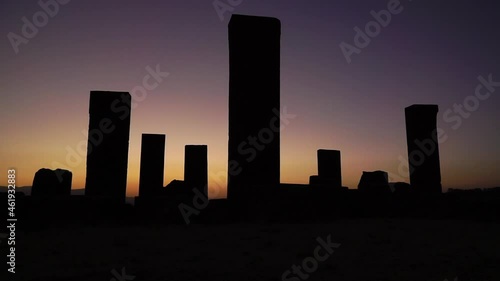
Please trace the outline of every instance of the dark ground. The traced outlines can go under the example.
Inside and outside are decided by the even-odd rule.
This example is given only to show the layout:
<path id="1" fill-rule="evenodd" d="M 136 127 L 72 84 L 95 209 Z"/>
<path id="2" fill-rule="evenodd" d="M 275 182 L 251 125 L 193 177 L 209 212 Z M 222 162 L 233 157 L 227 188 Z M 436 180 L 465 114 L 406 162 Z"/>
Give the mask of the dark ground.
<path id="1" fill-rule="evenodd" d="M 460 281 L 489 281 L 500 280 L 500 224 L 496 222 L 481 222 L 465 220 L 392 219 L 341 219 L 326 223 L 306 224 L 252 224 L 188 225 L 84 226 L 66 225 L 34 230 L 17 230 L 17 267 L 16 280 L 109 280 L 120 281 L 113 274 L 114 269 L 119 275 L 124 267 L 129 280 L 141 281 L 178 280 L 282 280 L 283 273 L 295 264 L 301 265 L 303 260 L 314 255 L 318 237 L 324 240 L 331 234 L 331 241 L 341 244 L 306 280 L 373 281 L 433 281 L 454 280 L 455 276 Z M 288 280 L 303 280 L 290 275 Z"/>

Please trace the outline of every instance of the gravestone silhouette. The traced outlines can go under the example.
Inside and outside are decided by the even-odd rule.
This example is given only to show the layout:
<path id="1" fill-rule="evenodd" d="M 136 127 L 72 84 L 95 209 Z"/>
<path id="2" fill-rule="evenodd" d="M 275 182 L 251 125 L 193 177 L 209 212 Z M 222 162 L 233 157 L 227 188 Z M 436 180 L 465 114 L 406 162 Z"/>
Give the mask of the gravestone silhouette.
<path id="1" fill-rule="evenodd" d="M 185 145 L 185 152 L 184 181 L 186 186 L 190 189 L 196 188 L 208 199 L 208 180 L 207 145 Z"/>
<path id="2" fill-rule="evenodd" d="M 255 186 L 265 185 L 276 186 L 280 183 L 280 56 L 280 44 L 281 24 L 279 20 L 275 18 L 240 15 L 233 14 L 228 26 L 229 36 L 229 63 L 230 67 L 229 88 L 229 130 L 228 153 L 228 200 L 243 198 L 246 194 L 255 194 L 260 193 Z"/>
<path id="3" fill-rule="evenodd" d="M 389 185 L 388 178 L 388 173 L 384 171 L 375 171 L 371 172 L 363 171 L 360 181 L 358 185 L 358 190 L 362 192 L 377 193 L 387 193 L 391 192 Z"/>
<path id="4" fill-rule="evenodd" d="M 130 125 L 131 103 L 131 95 L 127 92 L 91 91 L 90 95 L 89 116 L 89 122 L 85 192 L 86 196 L 106 198 L 118 202 L 125 202 L 126 192 Z"/>
<path id="5" fill-rule="evenodd" d="M 32 186 L 31 195 L 35 197 L 58 196 L 71 196 L 72 173 L 70 171 L 61 169 L 52 170 L 50 169 L 43 168 L 38 170 L 35 174 Z"/>
<path id="6" fill-rule="evenodd" d="M 431 193 L 442 193 L 440 166 L 438 138 L 437 137 L 437 121 L 438 105 L 425 105 L 419 104 L 410 106 L 405 109 L 407 143 L 410 172 L 410 183 L 414 190 L 418 192 Z"/>
<path id="7" fill-rule="evenodd" d="M 311 176 L 309 184 L 319 186 L 325 186 L 337 188 L 342 188 L 341 163 L 341 158 L 340 151 L 336 150 L 319 149 L 317 152 L 318 170 L 318 176 Z"/>
<path id="8" fill-rule="evenodd" d="M 142 134 L 141 147 L 140 173 L 139 184 L 139 196 L 155 196 L 159 195 L 160 191 L 163 187 L 165 154 L 165 144 L 166 136 L 161 134 Z"/>

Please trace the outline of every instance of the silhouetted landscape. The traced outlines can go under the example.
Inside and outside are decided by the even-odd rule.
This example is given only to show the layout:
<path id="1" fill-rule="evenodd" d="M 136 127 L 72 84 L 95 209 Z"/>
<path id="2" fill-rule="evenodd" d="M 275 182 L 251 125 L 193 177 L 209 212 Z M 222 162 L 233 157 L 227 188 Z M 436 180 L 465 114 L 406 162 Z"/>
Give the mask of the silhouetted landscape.
<path id="1" fill-rule="evenodd" d="M 281 99 L 282 36 L 293 34 L 279 18 L 232 13 L 227 25 L 228 67 L 229 80 L 227 102 L 228 117 L 227 154 L 227 197 L 215 199 L 210 188 L 210 146 L 196 139 L 184 144 L 183 178 L 163 182 L 170 167 L 165 165 L 170 138 L 177 138 L 174 133 L 144 129 L 140 135 L 140 159 L 137 197 L 127 196 L 127 179 L 130 173 L 132 125 L 135 117 L 133 94 L 119 89 L 88 89 L 88 119 L 86 135 L 85 187 L 74 186 L 74 173 L 67 167 L 41 167 L 33 176 L 32 186 L 16 187 L 0 186 L 0 200 L 16 202 L 6 211 L 7 235 L 0 237 L 0 248 L 8 266 L 7 280 L 318 280 L 423 280 L 486 281 L 500 280 L 500 187 L 482 186 L 471 189 L 443 188 L 443 140 L 438 118 L 440 110 L 437 98 L 399 108 L 400 114 L 392 117 L 404 121 L 407 152 L 405 158 L 409 182 L 395 181 L 390 171 L 359 167 L 358 186 L 347 186 L 343 177 L 345 162 L 350 162 L 352 154 L 344 153 L 343 147 L 316 147 L 317 172 L 310 175 L 308 183 L 282 182 L 282 133 L 288 121 Z M 167 111 L 176 106 L 172 103 L 163 105 Z M 15 244 L 8 242 L 8 236 L 15 237 Z M 183 116 L 179 116 L 179 125 L 183 126 Z M 343 120 L 327 120 L 333 124 Z M 384 134 L 375 128 L 375 134 Z"/>

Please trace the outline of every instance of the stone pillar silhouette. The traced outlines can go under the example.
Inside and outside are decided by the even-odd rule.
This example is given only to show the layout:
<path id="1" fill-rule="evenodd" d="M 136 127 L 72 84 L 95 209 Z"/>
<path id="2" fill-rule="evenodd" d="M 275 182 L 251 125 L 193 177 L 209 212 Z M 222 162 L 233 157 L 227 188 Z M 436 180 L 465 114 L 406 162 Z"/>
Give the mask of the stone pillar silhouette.
<path id="1" fill-rule="evenodd" d="M 31 195 L 35 197 L 58 196 L 70 196 L 71 194 L 72 173 L 70 171 L 61 169 L 53 170 L 43 168 L 38 170 L 35 174 L 32 186 Z"/>
<path id="2" fill-rule="evenodd" d="M 157 196 L 163 186 L 164 174 L 165 148 L 165 144 L 166 136 L 162 134 L 142 134 L 141 147 L 140 172 L 139 185 L 139 196 Z"/>
<path id="3" fill-rule="evenodd" d="M 184 182 L 186 187 L 190 189 L 195 188 L 197 189 L 208 198 L 208 173 L 207 150 L 207 145 L 185 145 Z"/>
<path id="4" fill-rule="evenodd" d="M 442 192 L 440 167 L 439 152 L 437 133 L 437 121 L 438 105 L 413 105 L 405 108 L 406 126 L 407 141 L 410 176 L 410 184 L 416 191 L 438 193 Z"/>
<path id="5" fill-rule="evenodd" d="M 243 193 L 254 194 L 260 192 L 254 189 L 256 185 L 265 186 L 279 185 L 280 179 L 280 50 L 281 22 L 274 18 L 237 15 L 233 15 L 229 23 L 229 60 L 230 70 L 229 93 L 229 131 L 228 154 L 228 199 L 232 200 L 243 197 Z"/>
<path id="6" fill-rule="evenodd" d="M 388 173 L 384 171 L 375 171 L 371 172 L 363 171 L 360 181 L 358 185 L 358 190 L 362 192 L 375 193 L 389 193 L 391 192 L 388 180 Z"/>
<path id="7" fill-rule="evenodd" d="M 320 149 L 317 151 L 318 171 L 318 177 L 333 180 L 335 187 L 342 187 L 341 164 L 341 158 L 340 151 L 336 150 L 328 150 Z"/>
<path id="8" fill-rule="evenodd" d="M 87 165 L 85 191 L 85 195 L 95 197 L 104 197 L 117 202 L 124 202 L 126 195 L 127 172 L 128 158 L 130 125 L 131 103 L 131 95 L 127 92 L 119 92 L 91 91 L 90 95 L 88 143 L 87 154 Z"/>
<path id="9" fill-rule="evenodd" d="M 336 150 L 330 150 L 320 149 L 317 151 L 318 171 L 318 175 L 310 176 L 309 185 L 314 186 L 322 186 L 327 187 L 342 188 L 341 166 L 341 162 L 340 151 Z"/>

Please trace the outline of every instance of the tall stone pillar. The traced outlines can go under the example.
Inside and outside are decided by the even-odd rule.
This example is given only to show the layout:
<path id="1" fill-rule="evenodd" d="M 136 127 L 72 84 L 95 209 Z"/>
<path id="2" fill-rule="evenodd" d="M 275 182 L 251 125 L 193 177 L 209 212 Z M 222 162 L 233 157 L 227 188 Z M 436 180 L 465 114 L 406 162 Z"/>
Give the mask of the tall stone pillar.
<path id="1" fill-rule="evenodd" d="M 208 172 L 207 149 L 207 145 L 185 145 L 185 156 L 184 177 L 184 181 L 186 186 L 190 189 L 195 188 L 197 189 L 208 198 Z"/>
<path id="2" fill-rule="evenodd" d="M 437 121 L 438 105 L 413 105 L 405 108 L 406 126 L 407 142 L 410 176 L 410 184 L 416 191 L 438 193 L 442 192 L 440 167 L 439 152 L 437 133 Z"/>
<path id="3" fill-rule="evenodd" d="M 340 151 L 336 150 L 330 150 L 320 149 L 317 151 L 318 171 L 318 176 L 321 178 L 327 179 L 332 182 L 335 187 L 342 187 L 341 162 L 341 158 Z"/>
<path id="4" fill-rule="evenodd" d="M 139 196 L 157 196 L 163 187 L 164 173 L 165 151 L 165 144 L 166 136 L 163 134 L 142 134 L 141 147 L 140 172 L 139 185 Z"/>
<path id="5" fill-rule="evenodd" d="M 238 15 L 232 15 L 229 25 L 229 62 L 230 66 L 229 97 L 229 132 L 228 155 L 228 199 L 235 199 L 244 197 L 248 194 L 255 194 L 261 192 L 256 190 L 254 186 L 274 186 L 280 183 L 280 72 L 280 44 L 281 24 L 279 20 L 275 18 Z"/>
<path id="6" fill-rule="evenodd" d="M 91 91 L 90 96 L 88 141 L 87 156 L 87 165 L 85 189 L 85 195 L 93 197 L 105 197 L 118 202 L 124 202 L 126 195 L 127 174 L 129 143 L 131 106 L 131 95 L 127 92 Z"/>

